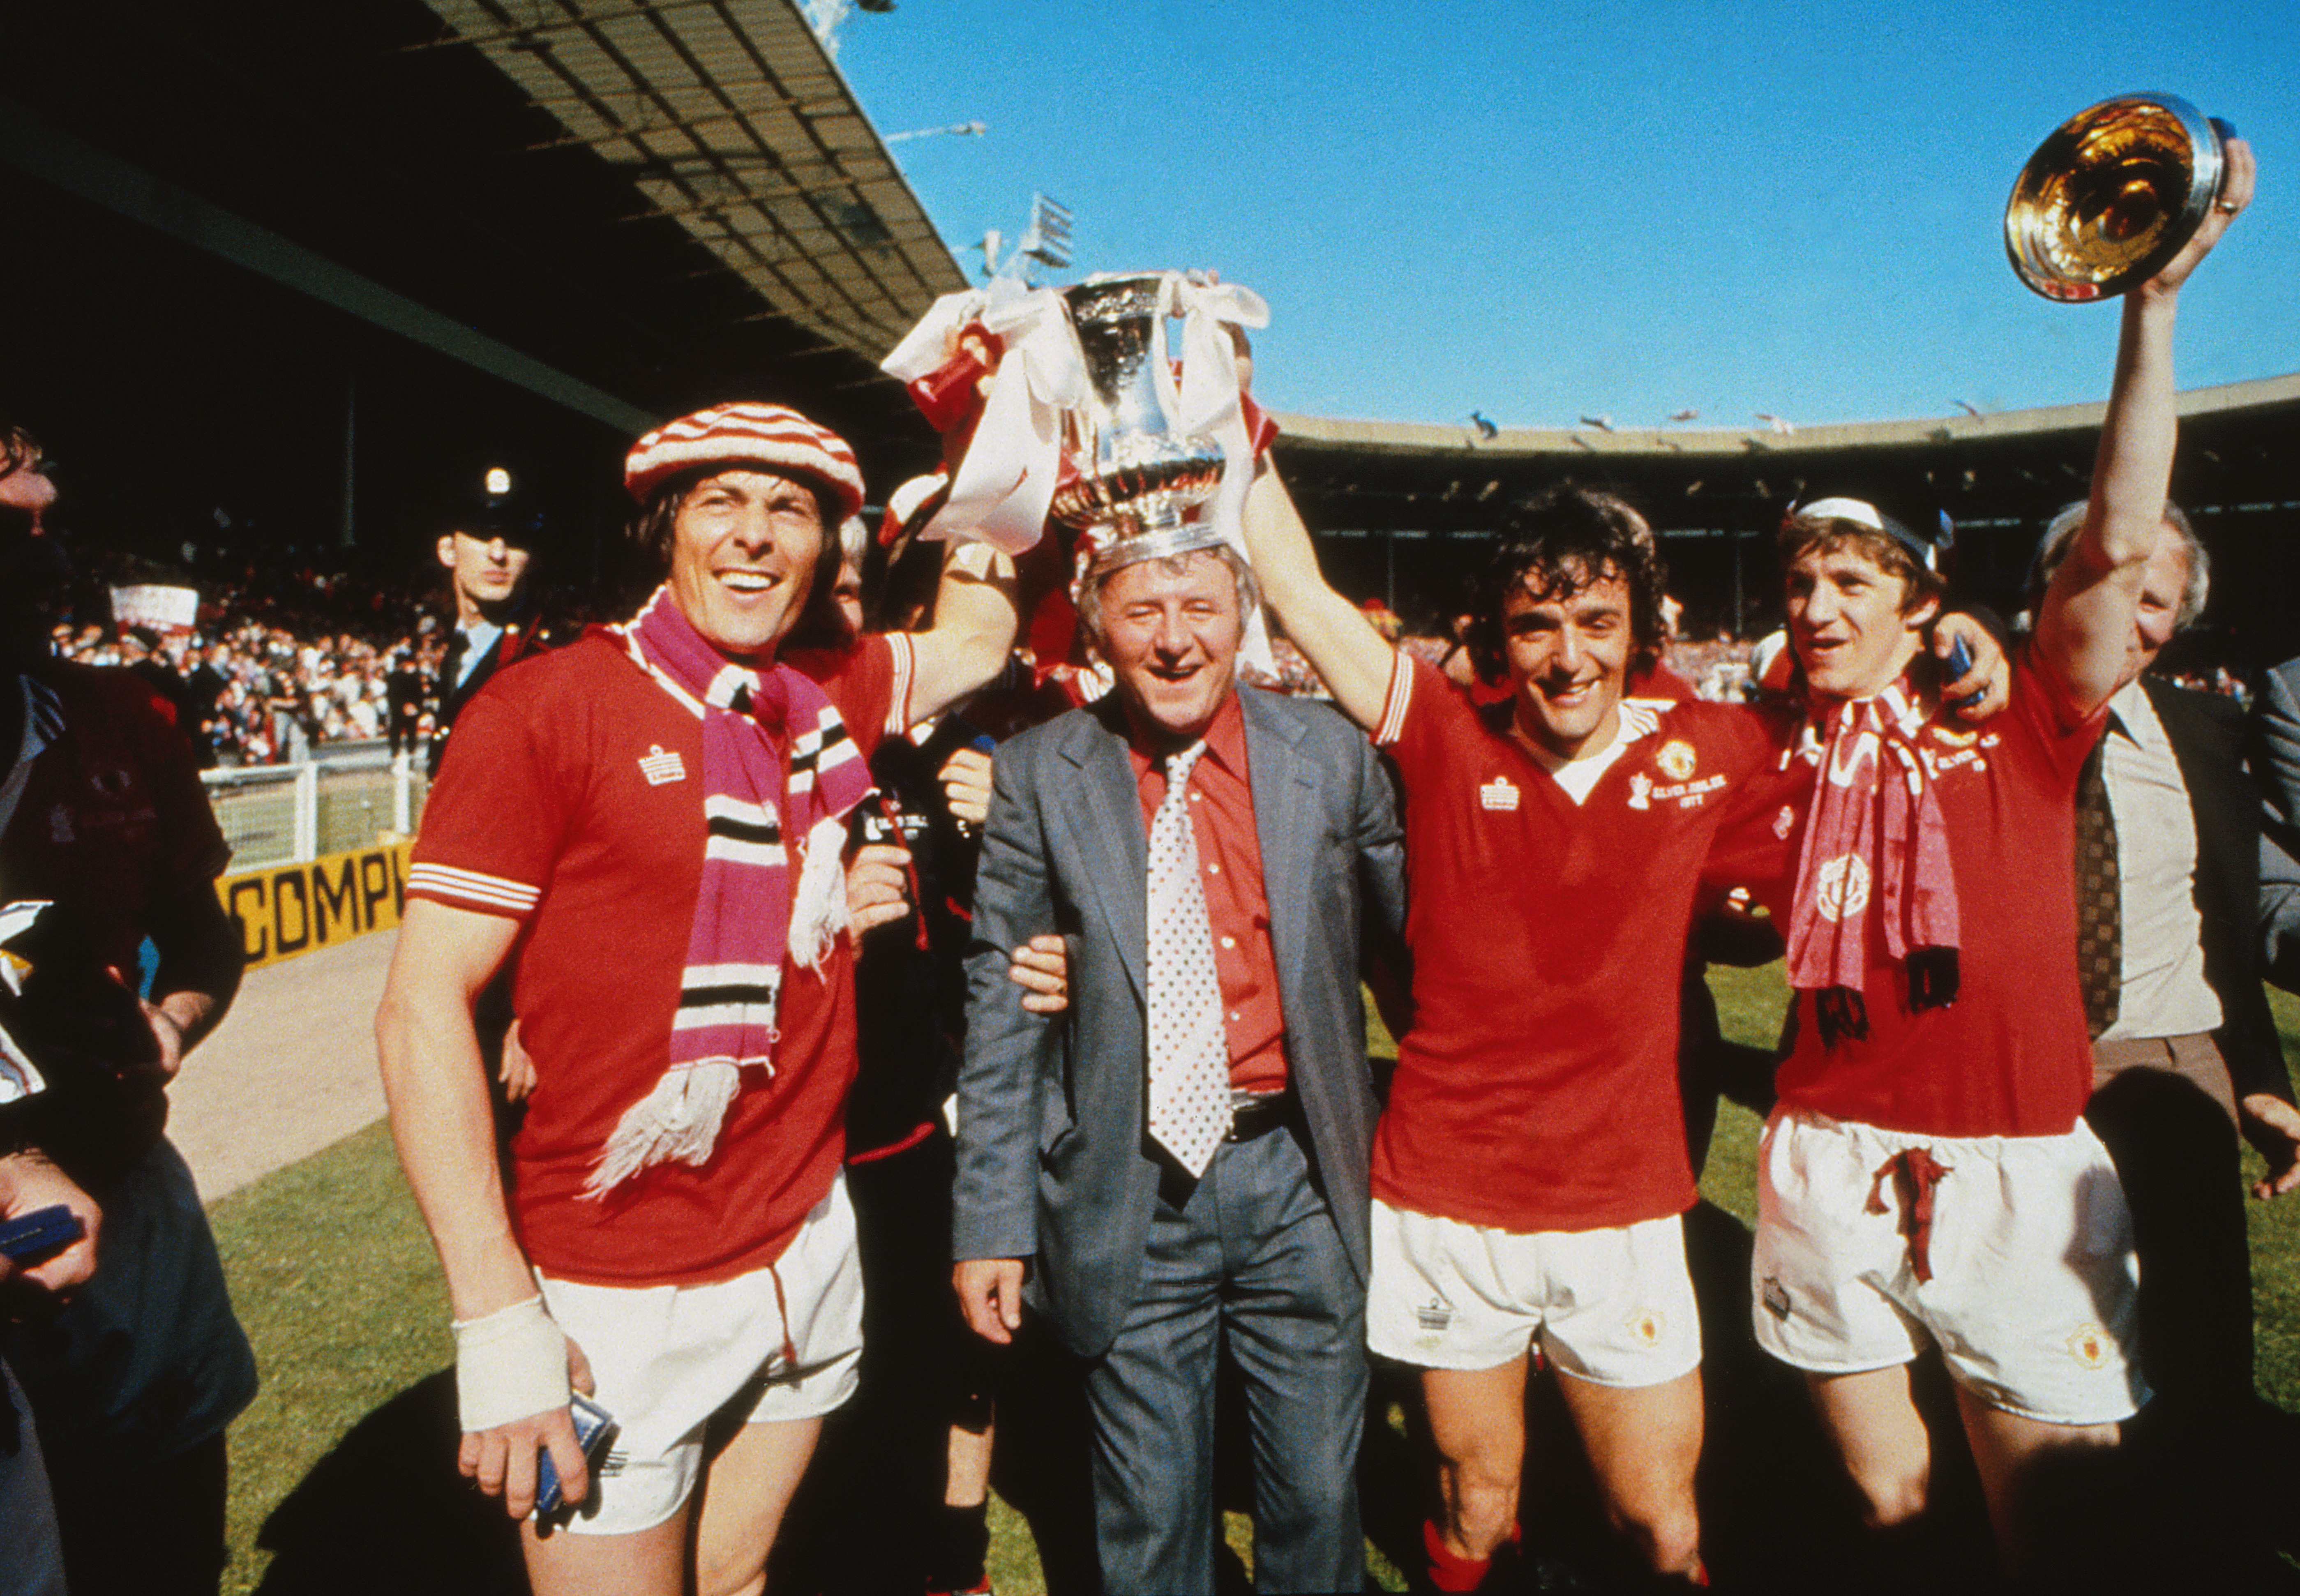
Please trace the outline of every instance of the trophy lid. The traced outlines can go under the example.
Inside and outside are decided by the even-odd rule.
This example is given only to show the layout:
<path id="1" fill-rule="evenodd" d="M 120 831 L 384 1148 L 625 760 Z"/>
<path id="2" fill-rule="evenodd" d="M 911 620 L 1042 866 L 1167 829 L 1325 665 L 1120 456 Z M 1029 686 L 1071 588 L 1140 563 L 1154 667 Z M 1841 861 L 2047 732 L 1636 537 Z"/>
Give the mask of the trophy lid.
<path id="1" fill-rule="evenodd" d="M 2008 203 L 2004 223 L 2006 252 L 2016 272 L 2033 291 L 2058 302 L 2088 302 L 2119 295 L 2157 272 L 2192 237 L 2218 192 L 2223 172 L 2223 125 L 2207 119 L 2184 100 L 2166 94 L 2120 96 L 2083 111 L 2054 132 L 2025 164 Z"/>

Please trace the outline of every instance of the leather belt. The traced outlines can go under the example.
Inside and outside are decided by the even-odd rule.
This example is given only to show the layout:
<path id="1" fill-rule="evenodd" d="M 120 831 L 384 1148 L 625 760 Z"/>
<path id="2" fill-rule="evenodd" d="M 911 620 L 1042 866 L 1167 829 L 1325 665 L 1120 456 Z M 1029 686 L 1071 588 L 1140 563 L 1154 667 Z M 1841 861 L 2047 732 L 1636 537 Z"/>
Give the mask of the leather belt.
<path id="1" fill-rule="evenodd" d="M 1224 1140 L 1233 1143 L 1252 1141 L 1290 1122 L 1296 1118 L 1296 1101 L 1292 1092 L 1283 1090 L 1262 1093 L 1241 1093 L 1232 1098 L 1232 1124 Z"/>

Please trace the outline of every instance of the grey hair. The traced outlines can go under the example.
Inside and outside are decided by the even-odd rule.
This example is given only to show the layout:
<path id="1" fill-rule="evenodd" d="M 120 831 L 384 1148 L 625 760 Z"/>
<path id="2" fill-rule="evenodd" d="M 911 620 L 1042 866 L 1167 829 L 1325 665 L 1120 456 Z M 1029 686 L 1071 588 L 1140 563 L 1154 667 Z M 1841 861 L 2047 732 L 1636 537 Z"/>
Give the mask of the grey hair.
<path id="1" fill-rule="evenodd" d="M 1217 557 L 1232 573 L 1241 621 L 1251 616 L 1261 599 L 1258 584 L 1243 557 L 1228 544 L 1220 544 L 1138 562 L 1156 564 L 1167 575 L 1180 576 L 1187 572 L 1189 561 L 1196 553 L 1209 553 Z M 1106 642 L 1102 613 L 1102 594 L 1109 581 L 1119 572 L 1131 567 L 1121 564 L 1093 570 L 1080 581 L 1074 599 L 1078 613 L 1090 640 L 1099 651 Z"/>
<path id="2" fill-rule="evenodd" d="M 860 515 L 847 518 L 838 528 L 837 538 L 842 563 L 854 566 L 859 571 L 863 566 L 870 541 L 869 529 Z"/>
<path id="3" fill-rule="evenodd" d="M 2187 576 L 2175 620 L 2176 629 L 2186 629 L 2198 619 L 2207 603 L 2210 583 L 2210 559 L 2188 515 L 2170 501 L 2164 505 L 2162 524 L 2178 536 L 2188 561 Z M 2069 551 L 2089 508 L 2086 501 L 2078 501 L 2061 508 L 2048 522 L 2032 564 L 2029 581 L 2031 609 L 2040 607 L 2045 591 Z"/>

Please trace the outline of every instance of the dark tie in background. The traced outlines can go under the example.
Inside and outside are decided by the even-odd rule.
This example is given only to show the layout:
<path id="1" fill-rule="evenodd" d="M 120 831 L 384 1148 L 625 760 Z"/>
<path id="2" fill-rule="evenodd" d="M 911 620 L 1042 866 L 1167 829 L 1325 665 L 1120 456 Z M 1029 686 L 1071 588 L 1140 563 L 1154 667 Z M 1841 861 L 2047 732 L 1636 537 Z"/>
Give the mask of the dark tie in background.
<path id="1" fill-rule="evenodd" d="M 2120 880 L 2116 827 L 2103 775 L 2103 744 L 2096 744 L 2082 767 L 2077 794 L 2075 835 L 2079 969 L 2090 1035 L 2096 1038 L 2114 1023 L 2118 1015 L 2121 956 Z"/>

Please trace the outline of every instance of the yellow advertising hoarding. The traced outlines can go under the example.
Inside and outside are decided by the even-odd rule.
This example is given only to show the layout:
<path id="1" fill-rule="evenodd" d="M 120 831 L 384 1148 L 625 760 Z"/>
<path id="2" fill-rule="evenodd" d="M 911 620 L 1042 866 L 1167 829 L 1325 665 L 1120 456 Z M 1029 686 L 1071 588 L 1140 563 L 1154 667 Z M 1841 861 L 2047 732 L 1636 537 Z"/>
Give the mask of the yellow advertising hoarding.
<path id="1" fill-rule="evenodd" d="M 405 841 L 325 856 L 305 863 L 281 865 L 226 876 L 217 882 L 218 895 L 238 932 L 248 968 L 253 968 L 344 942 L 369 932 L 396 927 L 403 911 L 410 844 Z"/>

